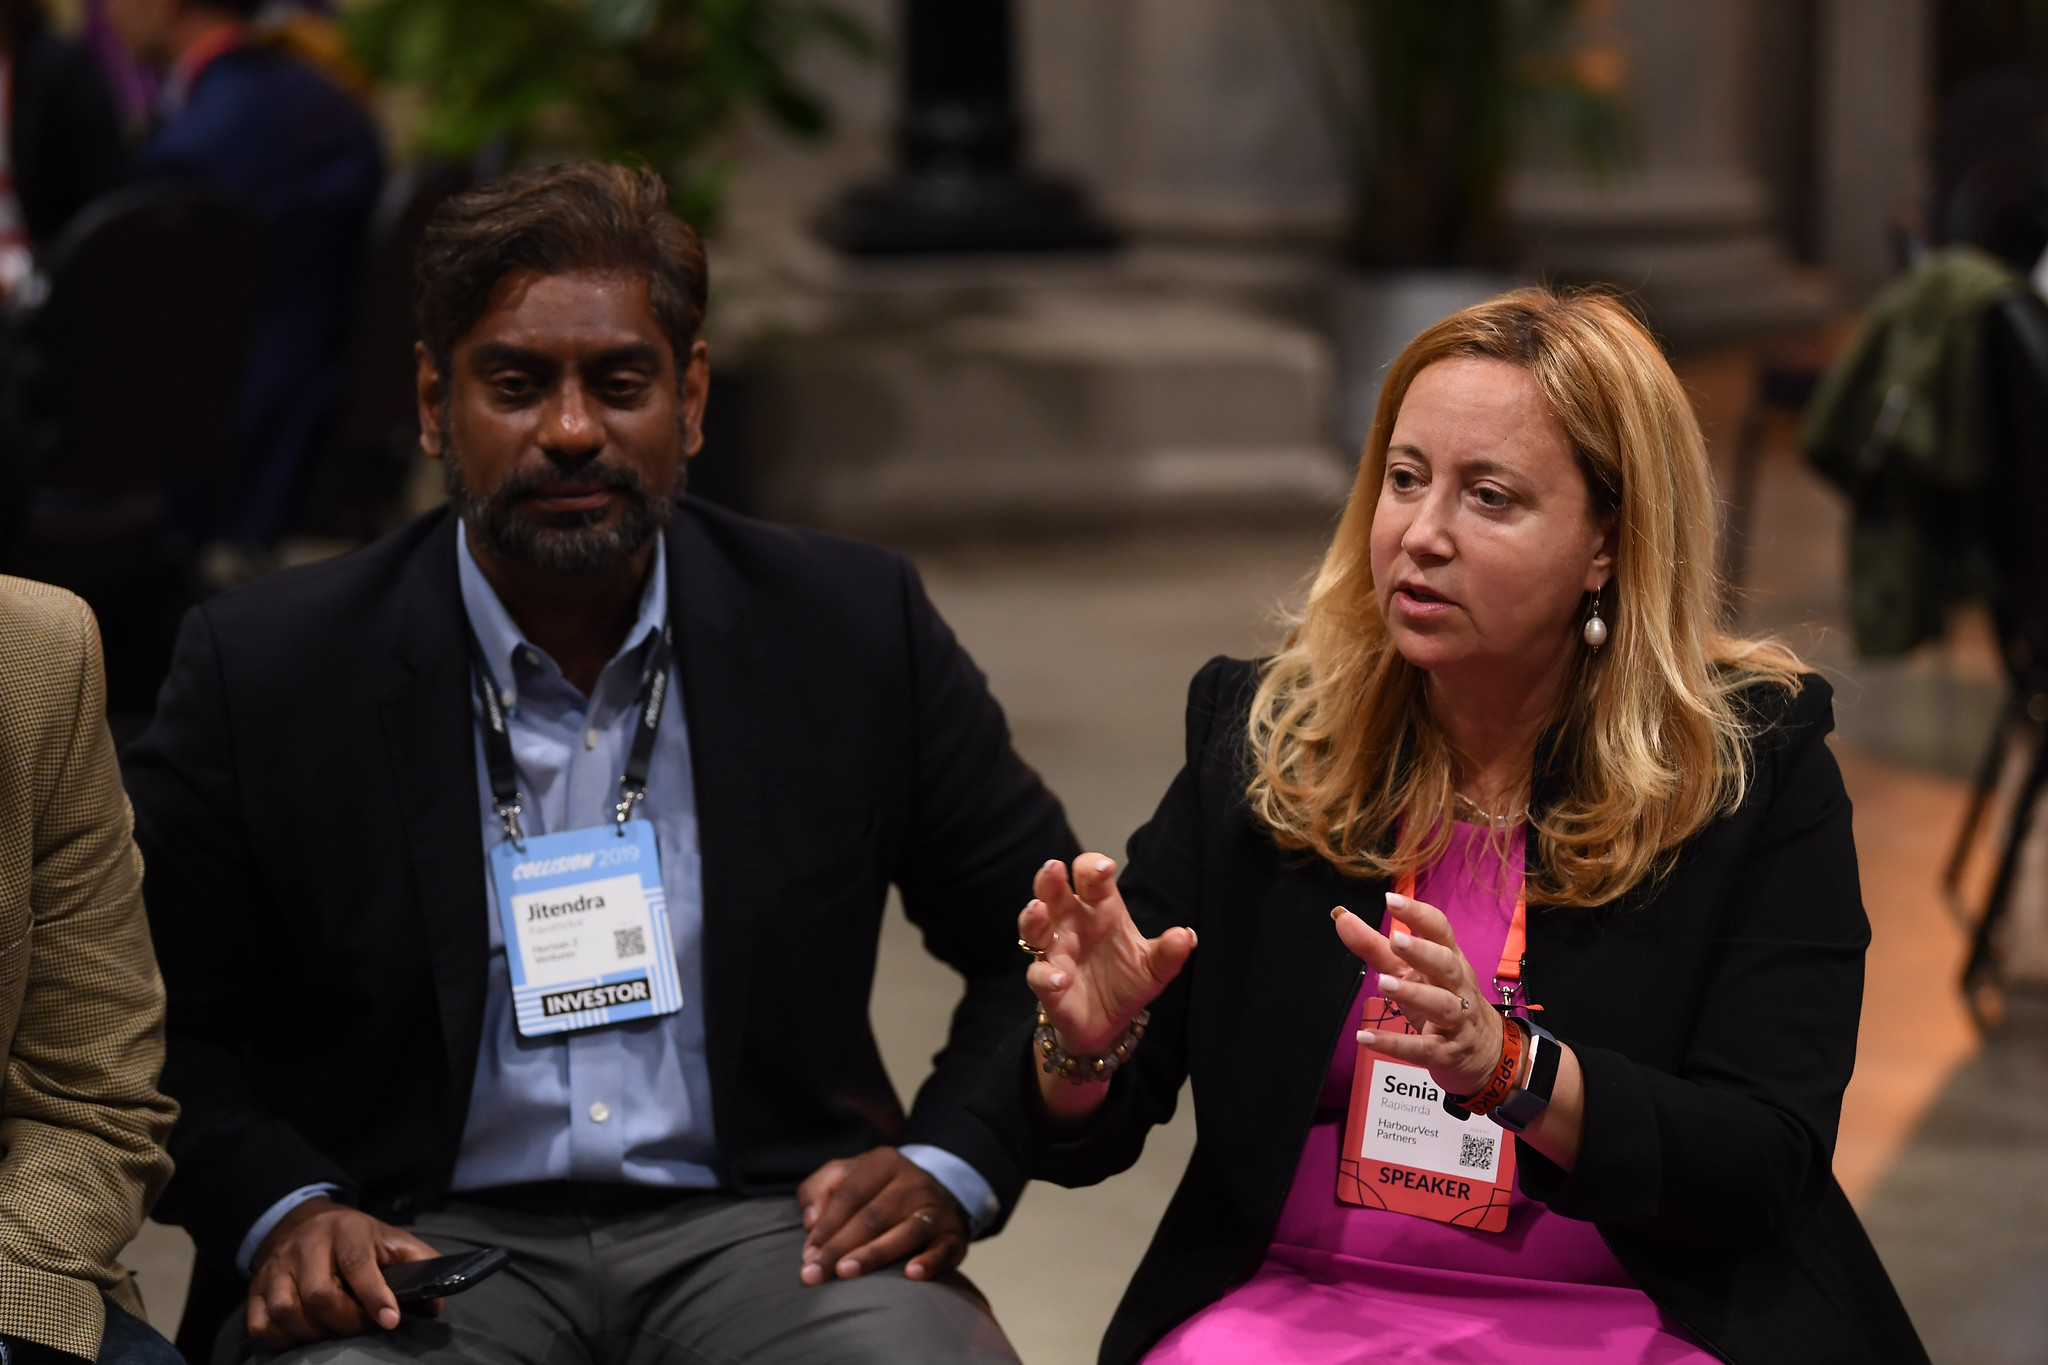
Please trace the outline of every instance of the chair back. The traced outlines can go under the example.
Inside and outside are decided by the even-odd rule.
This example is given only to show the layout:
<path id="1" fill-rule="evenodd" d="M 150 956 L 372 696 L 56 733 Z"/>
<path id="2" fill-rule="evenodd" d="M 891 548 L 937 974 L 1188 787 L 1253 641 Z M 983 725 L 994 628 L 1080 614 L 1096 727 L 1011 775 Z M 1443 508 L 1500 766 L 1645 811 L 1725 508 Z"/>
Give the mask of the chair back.
<path id="1" fill-rule="evenodd" d="M 1985 538 L 1996 580 L 1993 608 L 2000 642 L 2012 680 L 2026 697 L 2048 693 L 2048 306 L 2030 292 L 2015 292 L 1990 312 L 1986 321 L 1988 396 L 1995 464 L 1985 502 Z"/>
<path id="2" fill-rule="evenodd" d="M 30 418 L 21 477 L 29 487 L 53 489 L 110 502 L 197 484 L 216 486 L 233 454 L 237 409 L 250 340 L 264 294 L 263 231 L 252 210 L 232 196 L 194 183 L 160 183 L 120 191 L 84 209 L 48 257 L 46 294 L 17 321 L 16 348 L 29 374 L 23 405 Z"/>

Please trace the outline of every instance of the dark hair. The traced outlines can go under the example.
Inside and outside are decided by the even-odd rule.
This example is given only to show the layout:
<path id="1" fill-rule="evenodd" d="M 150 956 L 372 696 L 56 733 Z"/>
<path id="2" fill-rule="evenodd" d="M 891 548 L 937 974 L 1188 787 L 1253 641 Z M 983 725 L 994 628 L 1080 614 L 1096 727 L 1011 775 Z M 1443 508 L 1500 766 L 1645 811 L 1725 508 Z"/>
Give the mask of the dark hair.
<path id="1" fill-rule="evenodd" d="M 415 320 L 435 367 L 446 375 L 456 343 L 481 319 L 499 282 L 516 270 L 555 275 L 578 271 L 616 271 L 644 275 L 651 307 L 682 369 L 703 321 L 709 279 L 704 251 L 696 233 L 670 210 L 666 182 L 651 170 L 586 160 L 522 169 L 448 199 L 432 214 L 420 245 L 415 278 Z"/>

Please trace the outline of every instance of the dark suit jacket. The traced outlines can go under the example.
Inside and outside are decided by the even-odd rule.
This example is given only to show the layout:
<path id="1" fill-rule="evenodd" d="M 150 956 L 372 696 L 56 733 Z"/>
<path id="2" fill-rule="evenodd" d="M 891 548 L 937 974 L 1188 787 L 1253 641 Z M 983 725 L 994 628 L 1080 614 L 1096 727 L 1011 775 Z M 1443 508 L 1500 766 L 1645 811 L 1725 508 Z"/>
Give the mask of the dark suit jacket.
<path id="1" fill-rule="evenodd" d="M 99 65 L 89 49 L 36 23 L 18 38 L 14 59 L 8 150 L 17 193 L 32 244 L 39 253 L 49 249 L 81 207 L 118 186 L 126 170 L 126 152 L 118 113 Z"/>
<path id="2" fill-rule="evenodd" d="M 165 1090 L 184 1105 L 170 1144 L 178 1170 L 157 1214 L 190 1230 L 215 1281 L 255 1219 L 283 1194 L 312 1182 L 336 1181 L 376 1215 L 399 1220 L 444 1198 L 464 1127 L 483 1020 L 488 926 L 472 705 L 451 513 L 442 509 L 349 556 L 276 575 L 211 600 L 188 615 L 155 721 L 128 759 L 150 918 L 170 997 Z M 997 1045 L 1030 1006 L 1014 918 L 1040 863 L 1076 851 L 1059 804 L 1012 750 L 1002 712 L 900 556 L 848 540 L 751 521 L 687 498 L 667 533 L 667 566 L 700 824 L 708 1049 L 723 1182 L 740 1193 L 789 1191 L 822 1162 L 888 1142 L 934 1142 L 974 1164 L 1009 1208 L 1024 1181 L 1003 1147 L 963 1108 Z M 944 1048 L 907 1118 L 885 1073 L 867 1017 L 880 917 L 892 881 L 930 949 L 968 980 Z"/>
<path id="3" fill-rule="evenodd" d="M 267 296 L 252 344 L 241 407 L 233 519 L 224 532 L 236 539 L 268 540 L 288 528 L 308 462 L 343 394 L 349 307 L 367 225 L 382 178 L 382 160 L 373 126 L 364 110 L 312 68 L 282 50 L 254 44 L 228 51 L 201 69 L 185 108 L 161 127 L 137 158 L 136 179 L 196 179 L 237 193 L 248 201 L 265 227 Z"/>
<path id="4" fill-rule="evenodd" d="M 1697 835 L 1663 883 L 1600 912 L 1530 906 L 1525 984 L 1546 1025 L 1577 1052 L 1586 1082 L 1583 1148 L 1571 1174 L 1518 1143 L 1521 1189 L 1565 1216 L 1591 1221 L 1643 1290 L 1726 1359 L 1749 1365 L 1926 1361 L 1910 1323 L 1830 1168 L 1841 1097 L 1853 1066 L 1868 926 L 1860 901 L 1848 799 L 1823 735 L 1833 726 L 1829 685 L 1811 676 L 1798 696 L 1758 689 L 1754 780 L 1740 808 Z M 1270 1243 L 1336 1047 L 1350 1046 L 1361 967 L 1333 933 L 1328 911 L 1339 903 L 1378 920 L 1388 883 L 1348 880 L 1321 861 L 1281 850 L 1247 810 L 1245 724 L 1257 671 L 1247 662 L 1217 659 L 1195 678 L 1188 705 L 1186 762 L 1151 822 L 1132 838 L 1123 894 L 1148 937 L 1178 923 L 1198 929 L 1200 950 L 1153 1007 L 1151 1029 L 1090 1127 L 1062 1141 L 1041 1127 L 1025 1032 L 1012 1038 L 1010 1060 L 976 1107 L 1006 1136 L 1027 1174 L 1072 1186 L 1096 1182 L 1134 1162 L 1150 1126 L 1171 1116 L 1182 1081 L 1191 1078 L 1202 1121 L 1192 1162 L 1102 1344 L 1102 1362 L 1134 1361 L 1165 1333 L 1254 1272 Z M 1535 805 L 1555 800 L 1560 776 L 1540 763 Z"/>

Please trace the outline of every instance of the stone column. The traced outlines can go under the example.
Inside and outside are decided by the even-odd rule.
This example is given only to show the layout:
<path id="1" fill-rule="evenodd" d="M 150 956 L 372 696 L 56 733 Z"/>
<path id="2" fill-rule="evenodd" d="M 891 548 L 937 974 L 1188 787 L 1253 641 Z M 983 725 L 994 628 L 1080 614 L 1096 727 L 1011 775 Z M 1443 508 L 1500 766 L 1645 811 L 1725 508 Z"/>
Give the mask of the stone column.
<path id="1" fill-rule="evenodd" d="M 1927 162 L 1932 112 L 1932 18 L 1928 0 L 1824 0 L 1820 30 L 1821 72 L 1818 234 L 1821 256 L 1852 298 L 1866 298 L 1898 269 L 1890 230 L 1894 224 L 1916 218 L 1927 193 Z"/>
<path id="2" fill-rule="evenodd" d="M 1342 223 L 1346 197 L 1312 82 L 1309 53 L 1291 11 L 1304 0 L 1028 0 L 1020 6 L 1027 100 L 1045 160 L 1089 184 L 1116 224 L 1137 239 L 1248 244 L 1334 239 Z"/>
<path id="3" fill-rule="evenodd" d="M 1630 60 L 1626 95 L 1637 125 L 1641 159 L 1636 169 L 1605 181 L 1558 165 L 1532 167 L 1519 176 L 1511 202 L 1533 265 L 1554 278 L 1608 282 L 1639 291 L 1663 332 L 1677 343 L 1694 343 L 1818 321 L 1831 301 L 1822 279 L 1795 266 L 1783 242 L 1773 235 L 1767 187 L 1749 162 L 1750 80 L 1757 0 L 1615 0 L 1611 18 Z"/>

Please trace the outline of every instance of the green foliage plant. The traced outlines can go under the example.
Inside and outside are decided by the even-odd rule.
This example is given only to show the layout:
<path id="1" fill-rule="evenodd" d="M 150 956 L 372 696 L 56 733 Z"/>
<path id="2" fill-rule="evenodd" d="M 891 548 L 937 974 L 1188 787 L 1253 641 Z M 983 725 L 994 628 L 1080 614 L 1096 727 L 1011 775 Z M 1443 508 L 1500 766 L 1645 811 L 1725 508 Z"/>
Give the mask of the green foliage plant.
<path id="1" fill-rule="evenodd" d="M 1366 268 L 1493 266 L 1505 264 L 1511 249 L 1505 204 L 1508 176 L 1527 147 L 1546 141 L 1599 174 L 1611 171 L 1634 155 L 1632 125 L 1619 96 L 1625 62 L 1618 43 L 1583 40 L 1583 0 L 1280 0 L 1292 11 L 1347 172 L 1353 202 L 1345 254 Z"/>
<path id="2" fill-rule="evenodd" d="M 352 50 L 378 83 L 407 91 L 420 106 L 412 152 L 464 163 L 501 138 L 515 159 L 535 152 L 572 151 L 608 159 L 641 161 L 668 176 L 678 213 L 701 228 L 712 228 L 731 167 L 714 153 L 715 139 L 753 109 L 794 135 L 817 138 L 829 130 L 829 109 L 795 74 L 798 56 L 820 43 L 868 60 L 878 52 L 875 38 L 857 18 L 827 0 L 365 0 L 343 12 Z"/>

